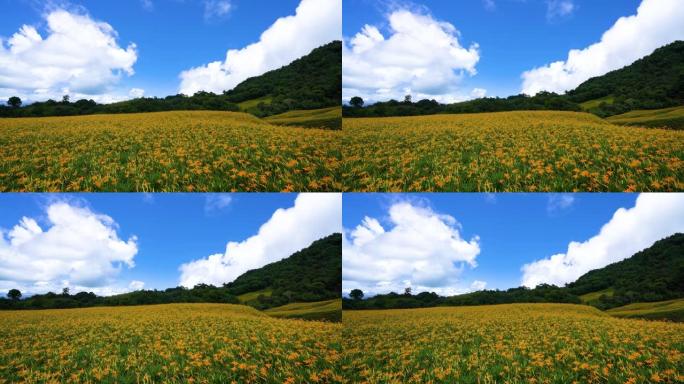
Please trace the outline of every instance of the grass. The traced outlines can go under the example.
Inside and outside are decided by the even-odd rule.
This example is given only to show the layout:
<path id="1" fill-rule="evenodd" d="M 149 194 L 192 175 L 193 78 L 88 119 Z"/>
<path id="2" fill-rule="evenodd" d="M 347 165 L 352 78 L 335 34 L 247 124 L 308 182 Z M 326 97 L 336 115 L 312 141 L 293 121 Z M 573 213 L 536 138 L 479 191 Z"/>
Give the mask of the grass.
<path id="1" fill-rule="evenodd" d="M 292 303 L 282 306 L 265 310 L 264 312 L 270 316 L 282 318 L 298 318 L 310 320 L 321 320 L 339 322 L 342 320 L 342 308 L 341 299 L 334 299 L 332 300 L 304 303 Z"/>
<path id="2" fill-rule="evenodd" d="M 265 290 L 253 291 L 255 292 L 250 292 L 237 296 L 238 300 L 242 303 L 247 303 L 255 300 L 259 297 L 257 296 L 263 295 L 269 298 L 272 294 L 272 290 L 270 289 L 263 289 Z"/>
<path id="3" fill-rule="evenodd" d="M 587 101 L 580 104 L 580 107 L 585 111 L 589 111 L 599 107 L 600 103 L 613 104 L 614 102 L 614 96 L 606 96 L 604 97 Z"/>
<path id="4" fill-rule="evenodd" d="M 636 303 L 608 310 L 606 312 L 613 316 L 629 318 L 639 318 L 655 320 L 669 320 L 679 322 L 684 322 L 684 299 L 675 299 L 666 301 L 642 303 Z"/>
<path id="5" fill-rule="evenodd" d="M 133 307 L 107 307 L 59 310 L 0 312 L 0 383 L 20 382 L 35 383 L 150 383 L 154 382 L 175 383 L 274 383 L 339 382 L 341 369 L 338 364 L 340 353 L 340 324 L 273 318 L 246 306 L 218 304 L 171 304 Z"/>
<path id="6" fill-rule="evenodd" d="M 340 106 L 320 109 L 310 110 L 299 110 L 289 111 L 282 114 L 270 116 L 263 119 L 268 122 L 277 125 L 294 126 L 315 128 L 342 129 L 342 110 Z"/>
<path id="7" fill-rule="evenodd" d="M 272 100 L 272 96 L 265 96 L 260 98 L 248 100 L 238 103 L 238 107 L 239 107 L 241 111 L 248 111 L 256 107 L 258 104 L 262 103 L 266 104 L 270 104 Z"/>
<path id="8" fill-rule="evenodd" d="M 609 297 L 613 296 L 614 292 L 614 288 L 609 288 L 602 290 L 585 294 L 580 296 L 579 297 L 582 302 L 583 303 L 588 304 L 598 302 L 599 298 L 601 295 L 605 295 Z"/>
<path id="9" fill-rule="evenodd" d="M 404 117 L 343 119 L 341 179 L 346 191 L 406 192 L 427 191 L 492 192 L 499 191 L 679 191 L 684 190 L 684 131 L 638 128 L 625 129 L 587 113 L 547 111 L 519 111 L 514 112 Z"/>
<path id="10" fill-rule="evenodd" d="M 649 127 L 662 128 L 666 128 L 678 130 L 684 130 L 684 105 L 679 107 L 651 110 L 638 110 L 619 115 L 608 117 L 606 120 L 612 123 L 620 125 Z"/>
<path id="11" fill-rule="evenodd" d="M 351 382 L 380 383 L 664 383 L 684 382 L 684 324 L 614 318 L 590 306 L 563 304 L 510 304 L 472 307 L 445 307 L 405 310 L 343 311 L 343 365 L 345 377 Z"/>
<path id="12" fill-rule="evenodd" d="M 137 192 L 182 191 L 193 192 L 216 191 L 334 191 L 342 189 L 338 179 L 338 168 L 340 163 L 339 132 L 274 126 L 246 113 L 199 111 L 178 111 L 174 112 L 37 118 L 0 119 L 0 191 L 114 191 Z"/>

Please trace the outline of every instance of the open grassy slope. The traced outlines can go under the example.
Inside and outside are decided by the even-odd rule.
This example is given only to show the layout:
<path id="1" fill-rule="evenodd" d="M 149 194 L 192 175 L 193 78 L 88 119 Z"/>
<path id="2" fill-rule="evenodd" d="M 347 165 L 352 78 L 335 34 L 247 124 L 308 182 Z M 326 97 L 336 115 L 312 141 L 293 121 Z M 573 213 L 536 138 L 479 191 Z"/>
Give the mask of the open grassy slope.
<path id="1" fill-rule="evenodd" d="M 615 98 L 612 96 L 607 96 L 599 98 L 591 100 L 590 100 L 580 103 L 580 107 L 585 111 L 591 111 L 599 107 L 600 104 L 604 103 L 608 104 L 612 104 L 613 103 Z"/>
<path id="2" fill-rule="evenodd" d="M 684 106 L 652 110 L 641 110 L 633 111 L 623 114 L 609 117 L 605 119 L 612 123 L 620 125 L 665 128 L 684 130 Z"/>
<path id="3" fill-rule="evenodd" d="M 0 191 L 202 191 L 328 191 L 342 189 L 336 180 L 340 156 L 337 132 L 290 127 L 286 129 L 266 122 L 246 113 L 197 111 L 39 118 L 0 119 Z"/>
<path id="4" fill-rule="evenodd" d="M 639 318 L 655 320 L 668 320 L 680 322 L 684 322 L 684 299 L 675 299 L 666 301 L 643 303 L 635 303 L 620 307 L 610 309 L 606 312 L 613 316 L 629 318 Z"/>
<path id="5" fill-rule="evenodd" d="M 249 112 L 255 108 L 261 103 L 267 104 L 271 104 L 272 98 L 269 96 L 264 96 L 257 98 L 248 100 L 238 103 L 238 107 L 239 107 L 241 111 Z"/>
<path id="6" fill-rule="evenodd" d="M 512 112 L 380 118 L 356 118 L 343 120 L 341 178 L 346 191 L 586 191 L 684 191 L 684 131 L 638 128 L 625 129 L 588 113 L 543 111 L 519 111 Z"/>
<path id="7" fill-rule="evenodd" d="M 238 300 L 242 303 L 249 303 L 249 302 L 257 300 L 258 297 L 262 295 L 266 297 L 270 297 L 272 293 L 272 289 L 262 289 L 264 290 L 260 290 L 243 294 L 237 296 Z"/>
<path id="8" fill-rule="evenodd" d="M 598 302 L 600 296 L 604 295 L 608 296 L 612 296 L 614 292 L 614 288 L 608 288 L 602 290 L 585 294 L 579 296 L 581 301 L 586 304 L 591 304 L 597 302 Z"/>
<path id="9" fill-rule="evenodd" d="M 267 117 L 263 119 L 272 124 L 279 125 L 305 127 L 317 128 L 338 129 L 342 128 L 342 107 L 331 107 L 322 109 L 308 110 L 298 110 L 286 112 L 282 114 Z"/>
<path id="10" fill-rule="evenodd" d="M 130 307 L 111 307 L 34 311 L 0 311 L 0 382 L 140 383 L 162 382 L 171 383 L 257 383 L 309 382 L 314 375 L 324 382 L 333 382 L 340 371 L 336 358 L 340 353 L 340 324 L 273 318 L 247 306 L 220 304 L 171 304 Z"/>
<path id="11" fill-rule="evenodd" d="M 507 304 L 470 307 L 444 307 L 397 310 L 344 311 L 342 341 L 344 356 L 342 363 L 347 377 L 351 382 L 386 383 L 573 383 L 630 383 L 663 382 L 672 383 L 684 381 L 684 324 L 615 318 L 589 306 L 565 304 Z"/>
<path id="12" fill-rule="evenodd" d="M 292 303 L 277 307 L 268 309 L 264 311 L 267 314 L 274 317 L 285 318 L 298 318 L 310 320 L 323 320 L 336 322 L 340 322 L 342 319 L 342 308 L 341 299 L 334 299 L 325 301 L 305 303 Z"/>

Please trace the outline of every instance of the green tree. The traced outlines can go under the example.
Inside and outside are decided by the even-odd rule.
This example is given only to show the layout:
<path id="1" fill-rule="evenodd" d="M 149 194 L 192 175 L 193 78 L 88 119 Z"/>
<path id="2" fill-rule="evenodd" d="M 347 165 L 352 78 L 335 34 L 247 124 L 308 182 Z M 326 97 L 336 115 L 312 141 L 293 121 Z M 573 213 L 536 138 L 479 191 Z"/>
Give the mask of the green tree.
<path id="1" fill-rule="evenodd" d="M 12 289 L 8 292 L 7 297 L 13 300 L 18 300 L 21 298 L 22 294 L 18 289 Z"/>
<path id="2" fill-rule="evenodd" d="M 361 97 L 355 96 L 356 97 L 352 97 L 350 101 L 350 104 L 352 107 L 359 108 L 363 107 L 364 103 L 364 101 Z"/>
<path id="3" fill-rule="evenodd" d="M 22 105 L 22 101 L 19 97 L 15 96 L 12 97 L 11 96 L 7 102 L 8 105 L 14 108 L 18 108 Z"/>
<path id="4" fill-rule="evenodd" d="M 62 295 L 67 296 L 69 296 L 69 289 L 70 288 L 67 287 L 63 288 L 62 293 Z"/>
<path id="5" fill-rule="evenodd" d="M 358 289 L 352 289 L 349 295 L 352 299 L 357 300 L 361 300 L 364 296 L 364 294 L 362 290 Z"/>

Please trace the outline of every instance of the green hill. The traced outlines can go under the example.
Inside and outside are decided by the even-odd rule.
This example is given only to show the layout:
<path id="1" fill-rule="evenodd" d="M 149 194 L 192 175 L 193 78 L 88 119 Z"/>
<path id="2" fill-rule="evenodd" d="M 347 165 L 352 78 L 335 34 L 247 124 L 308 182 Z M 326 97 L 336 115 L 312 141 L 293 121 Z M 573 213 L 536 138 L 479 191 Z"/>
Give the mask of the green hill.
<path id="1" fill-rule="evenodd" d="M 287 111 L 317 109 L 341 105 L 341 80 L 342 50 L 341 41 L 335 41 L 315 49 L 309 54 L 283 67 L 246 80 L 225 94 L 229 101 L 237 104 L 246 111 L 261 117 L 283 113 Z"/>
<path id="2" fill-rule="evenodd" d="M 574 282 L 567 285 L 567 289 L 572 293 L 581 297 L 593 297 L 592 304 L 600 308 L 605 309 L 616 307 L 638 302 L 653 302 L 684 297 L 684 234 L 676 234 L 658 241 L 650 247 L 639 252 L 629 258 L 602 268 L 588 272 Z M 602 290 L 606 294 L 599 294 Z M 612 295 L 607 293 L 612 291 Z"/>
<path id="3" fill-rule="evenodd" d="M 341 299 L 335 299 L 310 303 L 294 303 L 288 304 L 278 307 L 268 309 L 264 311 L 267 314 L 274 317 L 285 318 L 297 318 L 311 320 L 323 320 L 336 322 L 340 322 L 342 319 L 342 306 Z"/>
<path id="4" fill-rule="evenodd" d="M 613 116 L 606 118 L 609 122 L 620 125 L 676 129 L 684 129 L 684 106 L 652 110 L 637 110 L 618 115 Z"/>
<path id="5" fill-rule="evenodd" d="M 238 297 L 242 301 L 259 309 L 266 309 L 296 302 L 313 302 L 339 298 L 341 294 L 341 234 L 333 234 L 325 238 L 316 241 L 309 246 L 284 259 L 245 273 L 232 282 L 225 285 L 227 292 Z"/>
<path id="6" fill-rule="evenodd" d="M 289 111 L 281 114 L 270 116 L 263 119 L 272 124 L 279 125 L 305 127 L 317 128 L 342 129 L 342 110 L 341 106 L 310 110 L 299 110 Z"/>
<path id="7" fill-rule="evenodd" d="M 641 109 L 656 109 L 684 105 L 684 41 L 677 41 L 657 49 L 651 54 L 621 69 L 610 72 L 604 75 L 587 80 L 575 89 L 567 93 L 567 97 L 572 101 L 580 104 L 591 112 L 604 117 Z"/>
<path id="8" fill-rule="evenodd" d="M 684 322 L 684 299 L 676 299 L 665 301 L 629 304 L 625 306 L 609 309 L 606 312 L 613 316 L 629 318 L 639 318 L 655 320 L 669 320 L 681 322 Z"/>

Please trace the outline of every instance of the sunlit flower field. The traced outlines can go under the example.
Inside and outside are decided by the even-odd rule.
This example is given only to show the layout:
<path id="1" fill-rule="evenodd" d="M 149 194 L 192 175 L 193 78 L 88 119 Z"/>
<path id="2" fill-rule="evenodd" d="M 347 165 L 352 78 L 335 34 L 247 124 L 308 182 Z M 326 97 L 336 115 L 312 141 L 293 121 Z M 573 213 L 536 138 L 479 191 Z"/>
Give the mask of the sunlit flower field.
<path id="1" fill-rule="evenodd" d="M 684 191 L 684 131 L 616 126 L 587 113 L 544 111 L 513 112 L 406 117 L 343 119 L 342 153 L 344 161 L 341 170 L 343 184 L 346 191 L 661 191 Z"/>
<path id="2" fill-rule="evenodd" d="M 0 191 L 129 191 L 140 192 L 163 191 L 331 191 L 342 189 L 337 176 L 340 162 L 339 131 L 274 126 L 245 113 L 197 111 L 9 119 L 0 119 Z"/>
<path id="3" fill-rule="evenodd" d="M 34 311 L 2 311 L 0 317 L 0 383 L 154 383 L 327 383 L 342 382 L 339 365 L 341 324 L 299 320 L 289 320 L 272 318 L 249 307 L 218 304 L 173 304 L 148 306 Z"/>
<path id="4" fill-rule="evenodd" d="M 507 305 L 372 311 L 344 311 L 343 316 L 343 367 L 348 382 L 361 383 L 639 383 L 684 383 L 684 324 L 615 318 L 588 306 L 561 304 L 512 304 Z"/>

